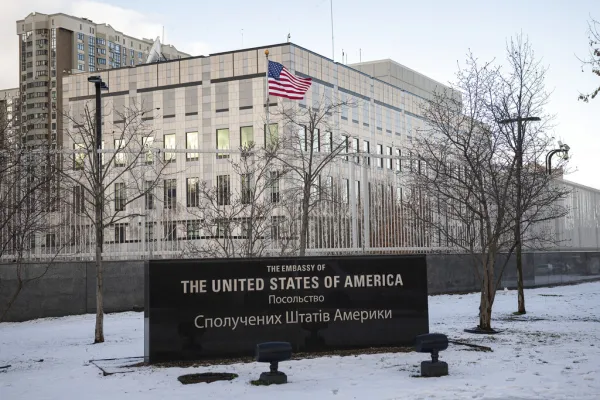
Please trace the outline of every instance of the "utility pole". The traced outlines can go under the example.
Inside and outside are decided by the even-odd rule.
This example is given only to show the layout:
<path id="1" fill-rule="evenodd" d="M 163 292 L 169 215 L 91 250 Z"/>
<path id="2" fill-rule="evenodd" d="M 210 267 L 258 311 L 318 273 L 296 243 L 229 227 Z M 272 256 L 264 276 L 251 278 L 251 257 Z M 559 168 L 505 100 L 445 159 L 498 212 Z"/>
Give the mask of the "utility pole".
<path id="1" fill-rule="evenodd" d="M 95 149 L 96 153 L 94 171 L 96 176 L 94 192 L 96 251 L 95 257 L 96 269 L 96 312 L 95 343 L 100 343 L 104 342 L 103 327 L 103 286 L 102 263 L 103 231 L 103 215 L 104 197 L 102 173 L 102 155 L 101 151 L 102 145 L 102 115 L 101 90 L 108 90 L 106 83 L 102 81 L 101 76 L 89 76 L 87 82 L 94 83 L 95 87 L 96 105 Z"/>

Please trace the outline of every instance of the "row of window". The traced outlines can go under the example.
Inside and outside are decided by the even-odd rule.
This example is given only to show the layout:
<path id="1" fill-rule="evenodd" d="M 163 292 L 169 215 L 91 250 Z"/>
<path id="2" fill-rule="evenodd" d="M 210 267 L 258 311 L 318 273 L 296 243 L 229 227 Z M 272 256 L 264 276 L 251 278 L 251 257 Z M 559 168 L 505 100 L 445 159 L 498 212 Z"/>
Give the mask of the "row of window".
<path id="1" fill-rule="evenodd" d="M 48 51 L 47 49 L 43 49 L 41 50 L 36 50 L 36 56 L 46 56 L 48 55 Z M 26 61 L 24 57 L 30 58 L 33 56 L 33 52 L 31 51 L 27 51 L 29 52 L 26 52 L 25 56 L 22 57 L 22 62 Z"/>
<path id="2" fill-rule="evenodd" d="M 231 145 L 230 128 L 216 129 L 216 138 L 217 150 L 231 150 Z M 254 126 L 245 126 L 240 128 L 240 139 L 239 146 L 242 148 L 248 148 L 254 145 L 255 141 L 254 130 Z M 198 132 L 186 132 L 186 149 L 190 150 L 198 149 Z M 164 149 L 176 149 L 176 134 L 167 134 L 163 136 Z M 270 138 L 264 137 L 266 144 L 277 137 L 278 133 L 278 124 L 270 124 Z M 176 162 L 176 153 L 165 152 L 164 157 L 166 162 Z M 186 155 L 186 161 L 198 161 L 198 153 L 188 153 Z M 227 158 L 230 156 L 226 153 L 217 153 L 217 158 Z"/>

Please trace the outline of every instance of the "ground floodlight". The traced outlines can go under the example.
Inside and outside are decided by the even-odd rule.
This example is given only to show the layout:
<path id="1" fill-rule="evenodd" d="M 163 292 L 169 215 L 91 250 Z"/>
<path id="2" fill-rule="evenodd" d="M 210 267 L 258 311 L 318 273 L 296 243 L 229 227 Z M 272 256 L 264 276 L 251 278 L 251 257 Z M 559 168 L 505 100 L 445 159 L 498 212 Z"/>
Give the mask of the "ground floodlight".
<path id="1" fill-rule="evenodd" d="M 421 377 L 438 377 L 448 375 L 448 363 L 439 360 L 439 352 L 447 349 L 448 345 L 448 339 L 446 335 L 434 333 L 432 334 L 425 334 L 417 336 L 415 340 L 415 351 L 422 353 L 431 353 L 431 361 L 423 361 L 421 364 Z"/>
<path id="2" fill-rule="evenodd" d="M 270 363 L 270 371 L 261 373 L 259 381 L 265 384 L 282 384 L 287 383 L 287 377 L 285 373 L 278 371 L 278 362 L 289 360 L 292 354 L 292 345 L 288 342 L 267 342 L 256 345 L 256 362 L 266 362 Z"/>

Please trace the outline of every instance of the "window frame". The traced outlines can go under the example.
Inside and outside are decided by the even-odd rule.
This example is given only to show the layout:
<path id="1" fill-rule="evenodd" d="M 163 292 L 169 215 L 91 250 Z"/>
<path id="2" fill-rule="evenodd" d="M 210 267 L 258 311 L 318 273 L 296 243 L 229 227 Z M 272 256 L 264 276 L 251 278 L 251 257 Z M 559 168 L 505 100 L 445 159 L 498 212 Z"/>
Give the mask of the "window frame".
<path id="1" fill-rule="evenodd" d="M 197 131 L 189 131 L 191 132 L 186 132 L 186 150 L 198 150 L 199 132 Z M 186 161 L 198 161 L 199 157 L 199 153 L 191 153 L 188 151 L 186 151 Z M 190 147 L 190 136 L 191 134 L 195 134 L 196 138 L 192 145 L 195 145 L 195 147 Z"/>
<path id="2" fill-rule="evenodd" d="M 216 129 L 216 149 L 219 150 L 230 150 L 231 144 L 231 132 L 229 128 L 218 128 L 220 129 Z M 227 133 L 227 142 L 226 147 L 219 147 L 225 143 L 220 143 L 219 137 L 219 133 L 224 131 L 228 132 Z M 219 159 L 226 159 L 230 157 L 231 156 L 227 153 L 219 153 L 217 152 L 216 158 Z"/>

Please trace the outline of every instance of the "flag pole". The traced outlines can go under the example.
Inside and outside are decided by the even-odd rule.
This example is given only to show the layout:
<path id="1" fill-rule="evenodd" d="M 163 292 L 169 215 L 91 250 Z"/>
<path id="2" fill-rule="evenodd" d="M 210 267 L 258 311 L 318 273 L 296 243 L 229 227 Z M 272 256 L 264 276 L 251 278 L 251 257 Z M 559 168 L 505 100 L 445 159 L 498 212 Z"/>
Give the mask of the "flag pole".
<path id="1" fill-rule="evenodd" d="M 268 132 L 268 136 L 267 136 L 265 131 L 265 139 L 269 138 L 270 141 L 270 139 L 271 131 L 270 133 L 269 110 L 269 84 L 268 80 L 269 68 L 269 62 L 268 58 L 269 54 L 269 49 L 265 50 L 266 62 L 266 70 L 265 74 L 266 80 L 266 131 Z"/>

